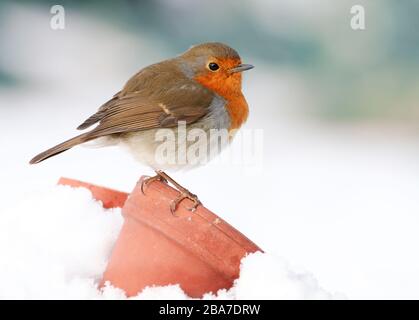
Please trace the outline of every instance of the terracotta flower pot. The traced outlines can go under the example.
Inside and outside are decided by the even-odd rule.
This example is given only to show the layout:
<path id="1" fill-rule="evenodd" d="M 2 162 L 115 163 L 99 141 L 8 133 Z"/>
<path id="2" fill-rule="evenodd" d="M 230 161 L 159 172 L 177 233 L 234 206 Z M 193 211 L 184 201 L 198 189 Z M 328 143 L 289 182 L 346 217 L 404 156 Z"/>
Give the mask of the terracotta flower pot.
<path id="1" fill-rule="evenodd" d="M 79 181 L 65 178 L 59 179 L 59 184 L 68 185 L 75 187 L 84 187 L 90 190 L 94 198 L 102 201 L 105 208 L 123 207 L 124 223 L 118 239 L 114 247 L 100 286 L 104 285 L 107 280 L 114 286 L 123 289 L 129 297 L 135 295 L 147 286 L 161 286 L 178 283 L 189 297 L 201 297 L 204 293 L 217 291 L 223 288 L 230 288 L 235 280 L 239 275 L 240 261 L 248 253 L 262 250 L 238 231 L 216 215 L 202 206 L 192 213 L 186 209 L 193 203 L 189 200 L 182 200 L 174 216 L 170 210 L 170 204 L 178 195 L 178 191 L 163 183 L 156 181 L 147 186 L 144 195 L 140 188 L 143 177 L 129 196 L 125 193 Z"/>
<path id="2" fill-rule="evenodd" d="M 125 220 L 122 230 L 113 250 L 109 263 L 103 277 L 102 286 L 107 280 L 114 286 L 124 289 L 128 296 L 135 295 L 147 286 L 177 284 L 191 297 L 200 297 L 207 292 L 215 292 L 223 288 L 230 288 L 239 274 L 240 261 L 246 254 L 262 250 L 227 223 L 213 213 L 200 205 L 195 212 L 191 212 L 186 209 L 193 203 L 187 199 L 181 202 L 175 216 L 170 212 L 170 203 L 178 196 L 178 191 L 161 182 L 154 182 L 147 186 L 144 196 L 140 189 L 141 179 L 123 207 L 123 213 Z"/>

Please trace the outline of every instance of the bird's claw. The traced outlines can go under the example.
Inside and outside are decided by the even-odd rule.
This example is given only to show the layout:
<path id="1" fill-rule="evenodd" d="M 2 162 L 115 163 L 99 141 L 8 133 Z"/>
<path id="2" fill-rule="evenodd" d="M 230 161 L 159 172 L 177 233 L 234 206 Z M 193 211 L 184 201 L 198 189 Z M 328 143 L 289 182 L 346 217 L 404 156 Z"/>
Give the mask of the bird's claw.
<path id="1" fill-rule="evenodd" d="M 179 184 L 169 176 L 161 170 L 156 170 L 156 176 L 144 178 L 141 184 L 141 191 L 145 196 L 145 189 L 148 185 L 154 181 L 160 181 L 168 184 L 170 182 L 180 193 L 178 197 L 171 202 L 170 207 L 171 214 L 175 216 L 177 215 L 175 213 L 181 201 L 185 199 L 190 199 L 193 203 L 192 207 L 186 209 L 192 212 L 196 211 L 197 207 L 202 204 L 196 195 L 192 193 Z"/>
<path id="2" fill-rule="evenodd" d="M 165 178 L 158 174 L 157 175 L 150 177 L 144 178 L 141 184 L 141 186 L 140 188 L 142 193 L 145 195 L 145 188 L 148 187 L 149 184 L 155 181 L 159 181 L 161 182 L 168 183 L 168 182 Z"/>
<path id="3" fill-rule="evenodd" d="M 186 190 L 185 191 L 181 191 L 181 192 L 178 197 L 171 202 L 170 207 L 171 213 L 174 215 L 181 201 L 185 199 L 189 199 L 193 202 L 193 206 L 186 209 L 192 212 L 196 211 L 197 207 L 202 204 L 201 202 L 196 195 Z"/>

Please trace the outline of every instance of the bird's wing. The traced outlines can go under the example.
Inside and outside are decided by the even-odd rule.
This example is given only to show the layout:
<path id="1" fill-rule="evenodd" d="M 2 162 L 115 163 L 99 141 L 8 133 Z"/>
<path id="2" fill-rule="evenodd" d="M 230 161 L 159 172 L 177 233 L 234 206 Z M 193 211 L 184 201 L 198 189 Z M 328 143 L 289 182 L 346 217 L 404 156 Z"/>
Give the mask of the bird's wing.
<path id="1" fill-rule="evenodd" d="M 157 128 L 172 127 L 177 125 L 178 121 L 186 121 L 187 124 L 194 122 L 206 115 L 215 96 L 213 92 L 209 90 L 197 83 L 196 84 L 188 79 L 188 80 L 179 81 L 174 85 L 164 88 L 160 88 L 159 93 L 150 93 L 149 90 L 141 90 L 128 93 L 121 96 L 116 96 L 99 109 L 98 112 L 88 119 L 80 127 L 85 128 L 99 121 L 99 125 L 86 135 L 90 138 L 94 138 L 119 133 L 125 133 Z"/>
<path id="2" fill-rule="evenodd" d="M 136 132 L 154 128 L 175 127 L 179 121 L 184 121 L 189 124 L 194 122 L 208 114 L 211 105 L 218 96 L 212 91 L 188 78 L 174 65 L 167 61 L 145 68 L 131 78 L 122 90 L 110 100 L 100 107 L 98 111 L 78 127 L 84 129 L 98 123 L 94 129 L 62 143 L 41 153 L 32 159 L 29 163 L 37 163 L 82 143 L 104 136 L 122 133 Z"/>
<path id="3" fill-rule="evenodd" d="M 118 93 L 113 96 L 110 100 L 105 103 L 99 108 L 97 112 L 84 121 L 84 122 L 76 128 L 79 130 L 83 130 L 87 128 L 100 121 L 102 117 L 106 114 L 107 110 L 118 98 L 118 97 L 121 93 L 121 91 L 118 92 Z"/>

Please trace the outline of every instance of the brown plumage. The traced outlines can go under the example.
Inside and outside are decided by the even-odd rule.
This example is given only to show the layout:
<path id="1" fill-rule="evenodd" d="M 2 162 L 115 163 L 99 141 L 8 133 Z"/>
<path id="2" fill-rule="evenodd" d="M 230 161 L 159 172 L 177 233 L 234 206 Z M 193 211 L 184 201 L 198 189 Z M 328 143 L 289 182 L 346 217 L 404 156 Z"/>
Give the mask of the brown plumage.
<path id="1" fill-rule="evenodd" d="M 217 43 L 208 43 L 193 47 L 182 55 L 147 67 L 141 70 L 131 78 L 120 92 L 99 108 L 97 112 L 81 124 L 77 129 L 82 130 L 97 124 L 92 130 L 75 137 L 41 153 L 32 159 L 30 163 L 35 164 L 69 149 L 77 145 L 102 137 L 116 137 L 134 133 L 139 133 L 153 129 L 175 127 L 179 121 L 185 121 L 187 125 L 199 123 L 210 116 L 213 118 L 217 116 L 214 110 L 215 101 L 224 100 L 224 104 L 218 108 L 224 108 L 230 117 L 228 129 L 236 129 L 246 120 L 248 111 L 246 102 L 241 92 L 241 76 L 239 71 L 246 71 L 245 65 L 241 65 L 240 58 L 235 50 L 223 44 Z M 219 72 L 212 72 L 208 67 L 208 60 L 217 61 L 221 67 Z M 238 71 L 232 71 L 236 66 Z"/>

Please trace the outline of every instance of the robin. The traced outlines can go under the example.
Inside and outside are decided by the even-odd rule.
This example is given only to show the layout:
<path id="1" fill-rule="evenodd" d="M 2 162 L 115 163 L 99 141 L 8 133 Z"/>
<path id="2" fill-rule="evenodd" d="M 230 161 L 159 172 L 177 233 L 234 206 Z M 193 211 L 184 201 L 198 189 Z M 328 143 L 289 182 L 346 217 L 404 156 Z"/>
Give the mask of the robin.
<path id="1" fill-rule="evenodd" d="M 156 138 L 160 129 L 170 130 L 177 139 L 179 135 L 179 124 L 183 123 L 187 134 L 193 130 L 201 130 L 208 135 L 211 130 L 225 130 L 232 135 L 248 118 L 248 105 L 241 91 L 241 72 L 251 69 L 252 65 L 242 63 L 239 55 L 233 48 L 221 43 L 204 43 L 192 47 L 181 55 L 146 67 L 129 79 L 125 86 L 76 129 L 83 130 L 97 124 L 95 128 L 79 135 L 41 153 L 29 162 L 35 164 L 65 151 L 73 147 L 93 140 L 103 145 L 123 144 L 136 159 L 152 168 L 157 175 L 144 180 L 142 187 L 155 180 L 159 180 L 172 183 L 180 192 L 179 197 L 170 205 L 173 214 L 182 200 L 188 198 L 193 201 L 193 207 L 189 210 L 195 210 L 200 203 L 198 197 L 179 184 L 162 170 L 183 169 L 193 166 L 189 158 L 182 157 L 184 161 L 165 163 L 156 160 L 156 153 L 162 142 Z M 175 148 L 167 149 L 167 153 L 187 152 L 193 143 L 189 141 L 182 147 L 178 144 Z M 200 141 L 207 147 L 214 143 L 212 138 Z"/>

